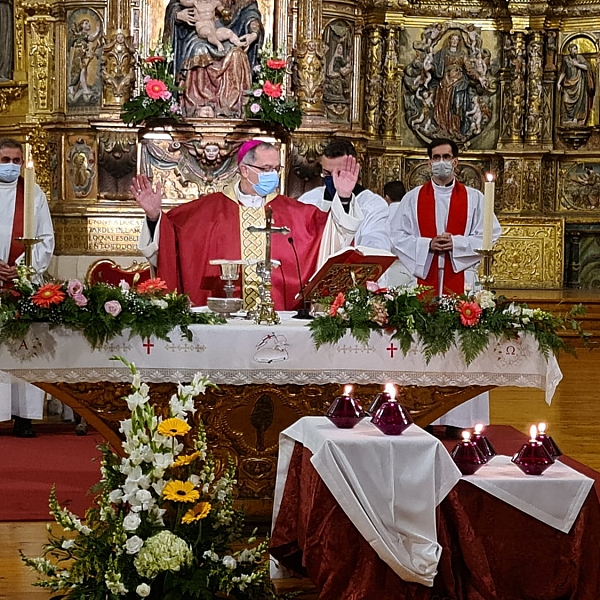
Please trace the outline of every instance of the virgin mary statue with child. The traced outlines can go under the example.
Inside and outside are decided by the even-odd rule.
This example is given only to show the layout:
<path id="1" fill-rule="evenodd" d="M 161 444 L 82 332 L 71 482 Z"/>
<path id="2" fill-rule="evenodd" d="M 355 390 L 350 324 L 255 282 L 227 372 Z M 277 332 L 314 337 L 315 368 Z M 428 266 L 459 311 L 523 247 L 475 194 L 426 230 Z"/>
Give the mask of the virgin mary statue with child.
<path id="1" fill-rule="evenodd" d="M 258 52 L 264 40 L 264 30 L 257 0 L 223 0 L 223 5 L 209 0 L 170 0 L 165 13 L 164 40 L 172 45 L 174 57 L 175 80 L 182 88 L 180 103 L 184 117 L 215 117 L 238 118 L 243 114 L 244 92 L 252 86 L 252 69 L 258 62 Z M 198 11 L 206 1 L 216 7 L 212 25 L 219 31 L 225 28 L 234 32 L 217 45 L 197 33 L 203 30 L 199 25 Z"/>

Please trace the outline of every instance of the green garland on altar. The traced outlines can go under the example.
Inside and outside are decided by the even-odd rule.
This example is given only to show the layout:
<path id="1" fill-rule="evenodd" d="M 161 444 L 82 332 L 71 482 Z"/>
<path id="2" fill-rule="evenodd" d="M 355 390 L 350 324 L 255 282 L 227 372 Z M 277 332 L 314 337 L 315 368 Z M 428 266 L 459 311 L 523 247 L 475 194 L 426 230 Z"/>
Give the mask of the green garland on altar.
<path id="1" fill-rule="evenodd" d="M 146 338 L 153 336 L 168 341 L 168 335 L 178 325 L 186 337 L 191 340 L 191 333 L 188 328 L 191 324 L 225 323 L 225 319 L 212 313 L 191 312 L 189 296 L 167 291 L 166 283 L 159 279 L 151 279 L 131 287 L 124 282 L 118 287 L 105 284 L 86 285 L 76 279 L 39 284 L 30 283 L 22 269 L 12 288 L 3 289 L 0 295 L 0 343 L 23 339 L 33 323 L 48 323 L 51 327 L 62 326 L 82 334 L 92 348 L 98 348 L 106 342 L 128 330 L 130 334 Z"/>
<path id="2" fill-rule="evenodd" d="M 539 309 L 532 309 L 523 303 L 516 303 L 485 290 L 459 295 L 436 296 L 431 288 L 421 287 L 378 288 L 372 281 L 367 287 L 355 287 L 325 302 L 329 314 L 317 317 L 309 325 L 316 346 L 337 343 L 348 331 L 358 342 L 367 343 L 372 332 L 389 332 L 405 355 L 415 341 L 419 341 L 427 361 L 437 355 L 443 355 L 455 346 L 459 349 L 466 363 L 470 363 L 487 348 L 491 338 L 514 339 L 522 331 L 533 335 L 541 352 L 546 356 L 563 350 L 573 354 L 573 349 L 558 333 L 569 330 L 576 333 L 585 342 L 589 336 L 582 329 L 576 317 L 585 313 L 583 305 L 575 305 L 563 318 Z"/>

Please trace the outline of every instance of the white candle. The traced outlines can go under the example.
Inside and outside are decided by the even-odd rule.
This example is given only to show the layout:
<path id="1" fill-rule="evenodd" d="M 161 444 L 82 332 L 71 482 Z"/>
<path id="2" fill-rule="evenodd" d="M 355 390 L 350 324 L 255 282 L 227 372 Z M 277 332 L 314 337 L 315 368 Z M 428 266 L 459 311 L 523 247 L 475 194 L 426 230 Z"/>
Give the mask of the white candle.
<path id="1" fill-rule="evenodd" d="M 30 158 L 30 153 L 29 144 L 26 147 L 26 166 L 24 170 L 24 204 L 23 227 L 23 237 L 30 239 L 35 238 L 35 174 L 33 162 Z"/>
<path id="2" fill-rule="evenodd" d="M 483 231 L 482 250 L 491 250 L 492 246 L 492 240 L 494 216 L 494 206 L 495 184 L 492 174 L 487 174 L 484 189 L 483 225 Z"/>

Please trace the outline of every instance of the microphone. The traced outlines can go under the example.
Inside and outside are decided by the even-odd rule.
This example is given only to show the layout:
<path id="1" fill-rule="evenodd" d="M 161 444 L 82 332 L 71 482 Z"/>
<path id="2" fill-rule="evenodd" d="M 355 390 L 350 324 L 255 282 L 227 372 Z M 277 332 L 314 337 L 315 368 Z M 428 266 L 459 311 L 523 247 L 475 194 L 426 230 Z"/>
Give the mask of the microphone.
<path id="1" fill-rule="evenodd" d="M 291 246 L 294 254 L 300 286 L 300 293 L 302 300 L 302 306 L 292 318 L 309 320 L 314 318 L 307 307 L 307 302 L 304 293 L 304 286 L 300 266 L 298 254 L 295 245 L 293 237 L 290 236 L 286 239 Z"/>

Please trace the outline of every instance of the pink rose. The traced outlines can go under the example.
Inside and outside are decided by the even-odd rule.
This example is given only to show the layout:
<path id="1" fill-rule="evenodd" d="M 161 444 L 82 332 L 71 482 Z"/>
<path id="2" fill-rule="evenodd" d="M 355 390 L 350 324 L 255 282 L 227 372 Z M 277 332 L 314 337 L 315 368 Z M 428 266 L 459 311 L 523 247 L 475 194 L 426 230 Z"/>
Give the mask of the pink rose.
<path id="1" fill-rule="evenodd" d="M 253 91 L 253 96 L 256 97 L 260 97 L 263 93 L 262 87 L 257 89 Z"/>
<path id="2" fill-rule="evenodd" d="M 256 103 L 252 103 L 250 107 L 250 110 L 253 114 L 257 114 L 261 109 L 260 105 Z"/>
<path id="3" fill-rule="evenodd" d="M 120 302 L 116 300 L 113 300 L 105 302 L 104 307 L 105 311 L 111 316 L 116 317 L 121 313 L 122 309 Z"/>
<path id="4" fill-rule="evenodd" d="M 69 295 L 72 299 L 77 295 L 81 295 L 83 291 L 83 285 L 81 281 L 77 279 L 73 279 L 68 282 L 67 289 Z"/>
<path id="5" fill-rule="evenodd" d="M 83 307 L 87 305 L 88 301 L 88 300 L 82 293 L 79 293 L 72 295 L 72 298 L 75 303 L 78 307 Z"/>

